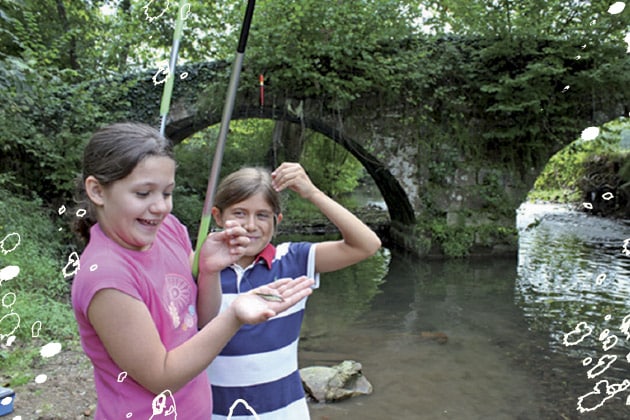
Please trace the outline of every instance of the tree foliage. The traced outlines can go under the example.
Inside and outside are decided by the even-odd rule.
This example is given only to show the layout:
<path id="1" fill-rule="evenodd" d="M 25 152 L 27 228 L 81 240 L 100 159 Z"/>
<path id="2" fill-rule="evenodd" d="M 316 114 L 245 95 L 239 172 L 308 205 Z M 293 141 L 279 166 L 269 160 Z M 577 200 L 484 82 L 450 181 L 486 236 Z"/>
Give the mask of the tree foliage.
<path id="1" fill-rule="evenodd" d="M 610 2 L 567 0 L 470 0 L 426 1 L 396 0 L 318 1 L 258 0 L 247 50 L 246 72 L 263 73 L 270 88 L 325 99 L 329 107 L 341 113 L 356 100 L 371 96 L 398 103 L 409 117 L 402 123 L 414 126 L 419 147 L 435 150 L 443 145 L 500 161 L 518 157 L 523 168 L 535 163 L 549 143 L 560 145 L 582 129 L 576 118 L 598 123 L 619 113 L 618 104 L 627 103 L 630 86 L 627 48 L 623 41 L 628 25 L 628 10 L 616 15 L 606 12 Z M 0 0 L 0 119 L 6 130 L 0 142 L 2 171 L 0 182 L 13 191 L 33 191 L 47 199 L 67 199 L 78 164 L 82 143 L 97 126 L 124 116 L 116 111 L 124 108 L 126 95 L 134 95 L 123 81 L 129 71 L 155 72 L 168 58 L 179 1 L 95 0 L 84 2 L 61 0 Z M 180 63 L 232 59 L 246 2 L 234 0 L 217 2 L 189 0 L 180 52 Z M 99 85 L 95 80 L 115 76 L 122 81 L 117 85 Z M 235 148 L 235 158 L 246 157 Z M 241 138 L 231 137 L 240 146 Z M 102 13 L 106 5 L 112 13 Z"/>
<path id="2" fill-rule="evenodd" d="M 296 2 L 288 0 L 268 0 L 261 2 L 252 31 L 252 42 L 248 56 L 260 66 L 259 71 L 268 75 L 269 83 L 293 92 L 303 91 L 304 96 L 318 96 L 331 100 L 331 108 L 343 108 L 362 95 L 375 92 L 383 93 L 400 91 L 406 66 L 404 58 L 394 59 L 390 54 L 403 40 L 408 39 L 416 32 L 415 22 L 420 13 L 417 2 L 394 0 L 375 0 L 326 2 L 311 0 Z"/>
<path id="3" fill-rule="evenodd" d="M 448 77 L 437 77 L 428 113 L 431 119 L 428 127 L 448 130 L 452 137 L 464 138 L 464 145 L 477 144 L 485 156 L 497 156 L 499 161 L 519 156 L 525 167 L 540 164 L 541 152 L 551 144 L 560 145 L 576 135 L 581 128 L 578 121 L 600 123 L 625 111 L 618 106 L 627 101 L 629 95 L 628 60 L 624 38 L 628 25 L 628 12 L 617 16 L 607 12 L 610 2 L 513 0 L 490 1 L 451 0 L 425 3 L 432 13 L 425 23 L 442 41 L 443 51 L 435 55 L 437 69 Z M 504 157 L 499 153 L 509 151 Z M 462 127 L 462 119 L 468 122 Z"/>

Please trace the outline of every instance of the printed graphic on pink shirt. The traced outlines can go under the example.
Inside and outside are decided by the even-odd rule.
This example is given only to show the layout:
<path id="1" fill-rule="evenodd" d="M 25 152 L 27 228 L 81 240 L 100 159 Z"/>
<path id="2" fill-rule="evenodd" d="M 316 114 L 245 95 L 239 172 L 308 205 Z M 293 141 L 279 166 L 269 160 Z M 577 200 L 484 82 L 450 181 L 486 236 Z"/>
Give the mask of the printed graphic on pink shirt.
<path id="1" fill-rule="evenodd" d="M 195 294 L 193 288 L 185 278 L 177 274 L 166 274 L 165 300 L 168 304 L 168 310 L 171 317 L 173 328 L 180 328 L 185 331 L 195 325 L 196 321 L 196 313 L 194 304 L 195 300 Z"/>

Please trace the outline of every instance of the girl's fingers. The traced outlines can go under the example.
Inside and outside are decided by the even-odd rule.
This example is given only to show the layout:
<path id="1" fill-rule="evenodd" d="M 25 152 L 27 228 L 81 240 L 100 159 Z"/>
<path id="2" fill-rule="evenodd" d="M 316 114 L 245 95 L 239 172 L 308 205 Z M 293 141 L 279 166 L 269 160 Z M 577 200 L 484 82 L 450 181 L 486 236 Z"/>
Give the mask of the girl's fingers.
<path id="1" fill-rule="evenodd" d="M 270 295 L 275 295 L 280 297 L 285 300 L 296 301 L 301 300 L 303 297 L 308 295 L 312 291 L 311 287 L 314 283 L 313 279 L 311 279 L 305 276 L 302 276 L 295 279 L 289 278 L 284 278 L 277 280 L 269 284 L 252 290 L 255 294 Z M 297 300 L 292 298 L 297 297 Z"/>
<path id="2" fill-rule="evenodd" d="M 294 163 L 285 162 L 278 167 L 272 174 L 272 183 L 275 189 L 279 191 L 288 188 L 292 185 L 303 170 L 300 164 Z"/>
<path id="3" fill-rule="evenodd" d="M 294 303 L 300 300 L 304 297 L 310 294 L 312 291 L 311 287 L 314 283 L 313 279 L 307 278 L 306 275 L 298 278 L 280 286 L 278 290 L 280 295 L 287 300 L 293 300 Z"/>

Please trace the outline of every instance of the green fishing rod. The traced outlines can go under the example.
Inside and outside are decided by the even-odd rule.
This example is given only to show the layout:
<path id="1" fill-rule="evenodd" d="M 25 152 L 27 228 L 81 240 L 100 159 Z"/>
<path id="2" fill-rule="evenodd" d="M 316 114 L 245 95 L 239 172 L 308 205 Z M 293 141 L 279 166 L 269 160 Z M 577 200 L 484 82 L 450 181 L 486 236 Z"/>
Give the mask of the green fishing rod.
<path id="1" fill-rule="evenodd" d="M 233 110 L 246 46 L 254 10 L 255 0 L 248 0 L 245 16 L 242 25 L 235 58 L 233 64 L 231 76 L 229 83 L 225 101 L 220 129 L 208 183 L 196 245 L 192 270 L 194 277 L 197 277 L 199 268 L 199 256 L 200 250 L 208 234 L 211 220 L 214 196 L 218 181 L 229 125 Z"/>
<path id="2" fill-rule="evenodd" d="M 184 15 L 184 11 L 189 12 L 190 6 L 187 2 L 187 0 L 180 0 L 178 8 L 178 12 L 176 20 L 172 47 L 169 65 L 169 71 L 165 81 L 160 107 L 161 124 L 160 129 L 160 134 L 165 135 L 166 122 L 169 111 L 175 76 L 175 70 L 180 42 L 183 30 Z"/>

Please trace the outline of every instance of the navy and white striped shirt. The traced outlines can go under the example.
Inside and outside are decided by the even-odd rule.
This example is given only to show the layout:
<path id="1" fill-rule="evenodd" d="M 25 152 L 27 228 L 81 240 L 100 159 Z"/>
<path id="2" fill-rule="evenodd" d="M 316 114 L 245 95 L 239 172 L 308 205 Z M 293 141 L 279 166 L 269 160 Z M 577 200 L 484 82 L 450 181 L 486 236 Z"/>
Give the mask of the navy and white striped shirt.
<path id="1" fill-rule="evenodd" d="M 213 390 L 213 420 L 231 419 L 236 420 L 253 419 L 254 411 L 260 420 L 309 420 L 309 413 L 298 368 L 298 343 L 306 302 L 305 298 L 286 311 L 261 324 L 253 325 L 244 325 L 228 343 L 207 370 Z M 225 310 L 239 294 L 281 278 L 289 277 L 294 278 L 304 275 L 315 279 L 317 288 L 320 276 L 315 271 L 315 246 L 311 243 L 281 243 L 277 248 L 270 244 L 261 252 L 253 264 L 244 269 L 236 264 L 221 272 L 221 283 L 223 294 L 221 311 Z"/>

